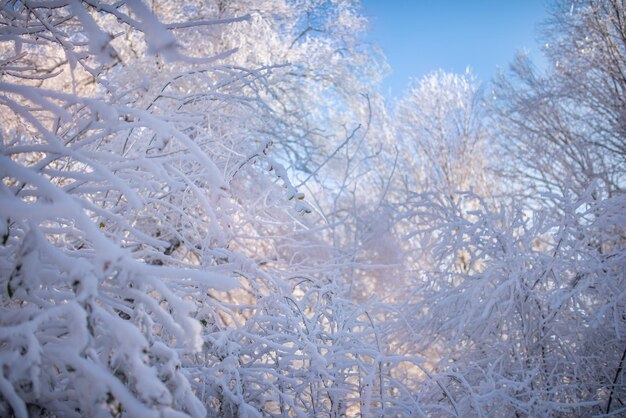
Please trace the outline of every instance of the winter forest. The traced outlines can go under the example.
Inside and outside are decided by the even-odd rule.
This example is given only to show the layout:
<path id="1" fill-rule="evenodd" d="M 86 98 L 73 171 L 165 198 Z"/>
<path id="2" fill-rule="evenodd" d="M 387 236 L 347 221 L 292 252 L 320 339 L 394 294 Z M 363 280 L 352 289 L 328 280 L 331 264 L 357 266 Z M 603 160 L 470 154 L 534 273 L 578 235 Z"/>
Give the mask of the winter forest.
<path id="1" fill-rule="evenodd" d="M 0 417 L 473 417 L 626 416 L 626 2 L 622 0 L 556 0 L 540 33 L 547 65 L 540 69 L 522 53 L 488 85 L 470 73 L 431 72 L 394 100 L 385 99 L 379 83 L 389 69 L 378 47 L 363 40 L 369 25 L 358 0 L 0 0 Z"/>

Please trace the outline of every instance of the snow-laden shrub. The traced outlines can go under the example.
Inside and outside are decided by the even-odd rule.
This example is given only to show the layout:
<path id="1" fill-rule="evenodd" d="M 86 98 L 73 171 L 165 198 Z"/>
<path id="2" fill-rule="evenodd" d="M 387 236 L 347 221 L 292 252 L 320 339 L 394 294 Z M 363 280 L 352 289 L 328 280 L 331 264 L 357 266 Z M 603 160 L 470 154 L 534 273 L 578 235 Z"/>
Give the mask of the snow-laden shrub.
<path id="1" fill-rule="evenodd" d="M 234 111 L 243 119 L 256 105 L 255 91 L 263 72 L 209 65 L 219 57 L 197 59 L 184 55 L 176 45 L 176 39 L 140 1 L 123 6 L 97 2 L 42 3 L 25 1 L 2 4 L 1 17 L 7 42 L 3 45 L 0 88 L 2 124 L 0 203 L 1 244 L 0 275 L 2 297 L 0 325 L 2 415 L 104 416 L 108 415 L 153 416 L 206 415 L 206 409 L 191 388 L 189 372 L 180 366 L 183 356 L 203 350 L 202 324 L 194 318 L 197 307 L 196 294 L 211 289 L 229 290 L 238 285 L 232 266 L 220 266 L 218 260 L 228 254 L 229 220 L 236 215 L 237 205 L 229 184 L 232 167 L 241 166 L 262 141 L 229 143 L 207 126 Z M 135 44 L 117 44 L 112 39 L 125 33 L 131 38 L 142 32 L 147 50 L 159 57 L 144 59 L 142 70 L 147 72 L 138 79 L 121 60 Z"/>
<path id="2" fill-rule="evenodd" d="M 446 395 L 443 404 L 454 405 L 455 414 L 498 415 L 583 415 L 609 413 L 612 403 L 619 411 L 618 399 L 624 399 L 624 349 L 626 341 L 625 296 L 626 292 L 624 248 L 626 233 L 623 220 L 626 201 L 622 195 L 597 201 L 592 185 L 581 198 L 571 195 L 559 198 L 560 213 L 550 217 L 545 211 L 530 212 L 513 209 L 492 210 L 477 196 L 470 193 L 461 194 L 458 202 L 434 195 L 415 196 L 413 211 L 406 214 L 416 221 L 417 228 L 412 237 L 422 251 L 430 255 L 421 271 L 422 279 L 405 311 L 414 320 L 413 327 L 421 338 L 415 342 L 415 349 L 427 354 L 429 371 L 438 385 L 430 385 L 431 391 L 424 390 L 422 401 L 428 403 Z"/>

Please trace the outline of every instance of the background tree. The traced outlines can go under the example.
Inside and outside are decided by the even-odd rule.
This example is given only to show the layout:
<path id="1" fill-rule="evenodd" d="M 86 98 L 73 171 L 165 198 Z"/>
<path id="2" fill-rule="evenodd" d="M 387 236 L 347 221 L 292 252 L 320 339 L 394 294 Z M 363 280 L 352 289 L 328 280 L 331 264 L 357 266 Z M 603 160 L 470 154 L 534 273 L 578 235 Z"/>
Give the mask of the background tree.
<path id="1" fill-rule="evenodd" d="M 623 92 L 624 34 L 623 5 L 612 1 L 560 3 L 548 28 L 550 68 L 540 76 L 528 61 L 521 57 L 512 65 L 516 79 L 499 78 L 490 108 L 500 116 L 489 123 L 501 147 L 502 188 L 520 192 L 493 203 L 474 193 L 458 193 L 456 201 L 440 193 L 408 195 L 404 208 L 413 232 L 404 235 L 414 241 L 417 261 L 415 287 L 407 304 L 407 316 L 413 320 L 415 350 L 430 359 L 424 381 L 431 381 L 429 400 L 440 399 L 457 414 L 560 415 L 619 414 L 624 412 L 624 319 L 623 312 L 624 277 L 623 273 L 624 231 L 616 214 L 623 213 L 624 135 L 621 121 Z"/>
<path id="2" fill-rule="evenodd" d="M 624 141 L 626 125 L 624 117 L 626 82 L 625 72 L 626 52 L 626 25 L 624 17 L 625 4 L 620 1 L 577 1 L 556 3 L 554 17 L 545 25 L 546 55 L 549 64 L 544 75 L 539 73 L 523 55 L 518 56 L 511 68 L 515 77 L 510 79 L 502 78 L 497 79 L 494 95 L 496 99 L 494 110 L 500 117 L 503 154 L 511 156 L 512 160 L 507 160 L 503 171 L 522 185 L 523 193 L 530 196 L 545 192 L 562 196 L 567 193 L 566 188 L 580 195 L 595 181 L 599 181 L 598 195 L 604 197 L 624 193 L 625 154 Z"/>
<path id="3" fill-rule="evenodd" d="M 484 104 L 479 84 L 470 72 L 460 75 L 439 71 L 428 75 L 412 85 L 396 108 L 398 133 L 407 165 L 403 168 L 407 189 L 411 191 L 435 191 L 450 196 L 453 200 L 455 192 L 472 190 L 485 197 L 493 194 L 494 182 L 489 182 L 488 175 L 489 147 Z"/>

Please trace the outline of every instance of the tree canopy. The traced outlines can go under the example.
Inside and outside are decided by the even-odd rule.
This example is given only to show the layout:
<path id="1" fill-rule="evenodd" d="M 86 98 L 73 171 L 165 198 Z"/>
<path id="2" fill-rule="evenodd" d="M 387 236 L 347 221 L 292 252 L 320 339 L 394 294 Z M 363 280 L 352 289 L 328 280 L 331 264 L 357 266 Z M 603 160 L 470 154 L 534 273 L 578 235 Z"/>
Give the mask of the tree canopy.
<path id="1" fill-rule="evenodd" d="M 545 28 L 547 67 L 539 71 L 523 54 L 493 84 L 481 85 L 471 73 L 452 74 L 439 70 L 417 81 L 393 104 L 381 95 L 379 82 L 388 69 L 382 53 L 362 40 L 368 25 L 357 0 L 196 1 L 7 0 L 0 7 L 0 415 L 17 417 L 396 416 L 616 416 L 626 413 L 626 148 L 626 4 L 621 0 L 558 1 Z"/>

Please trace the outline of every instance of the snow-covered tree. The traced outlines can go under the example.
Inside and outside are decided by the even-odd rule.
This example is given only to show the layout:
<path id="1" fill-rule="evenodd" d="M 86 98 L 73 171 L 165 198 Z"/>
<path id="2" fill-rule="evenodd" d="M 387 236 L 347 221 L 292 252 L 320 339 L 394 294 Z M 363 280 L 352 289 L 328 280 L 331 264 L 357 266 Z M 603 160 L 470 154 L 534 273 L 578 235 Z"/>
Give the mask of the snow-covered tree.
<path id="1" fill-rule="evenodd" d="M 624 246 L 624 176 L 622 106 L 624 48 L 624 5 L 613 1 L 586 1 L 560 4 L 549 28 L 551 66 L 543 76 L 537 73 L 526 59 L 519 58 L 512 67 L 521 82 L 499 79 L 490 110 L 499 116 L 490 120 L 493 145 L 498 138 L 501 158 L 491 161 L 502 168 L 501 186 L 509 195 L 507 199 L 492 201 L 488 193 L 463 191 L 451 200 L 447 191 L 408 194 L 399 220 L 414 251 L 413 262 L 406 266 L 414 269 L 416 278 L 405 309 L 417 337 L 410 343 L 429 360 L 424 382 L 437 382 L 424 387 L 422 402 L 427 404 L 439 400 L 457 415 L 513 415 L 520 416 L 624 414 L 625 315 Z M 472 166 L 465 163 L 460 169 L 472 173 Z M 425 118 L 428 123 L 437 122 L 437 112 L 432 113 L 433 120 Z M 446 152 L 433 153 L 442 159 Z"/>
<path id="2" fill-rule="evenodd" d="M 626 44 L 625 3 L 618 0 L 585 0 L 557 2 L 553 16 L 545 27 L 546 54 L 548 63 L 545 73 L 537 70 L 525 55 L 520 54 L 512 66 L 513 78 L 500 77 L 496 82 L 494 112 L 500 116 L 497 123 L 501 130 L 503 173 L 514 179 L 513 184 L 522 184 L 520 194 L 538 197 L 544 192 L 564 196 L 568 190 L 581 194 L 594 182 L 599 181 L 596 191 L 599 198 L 624 193 L 626 164 L 624 142 L 626 127 L 624 116 L 626 89 L 625 65 L 626 59 Z"/>
<path id="3" fill-rule="evenodd" d="M 301 414 L 312 409 L 321 413 L 412 411 L 416 402 L 403 383 L 387 376 L 403 362 L 417 362 L 393 353 L 372 308 L 358 306 L 345 298 L 341 263 L 351 259 L 315 235 L 319 228 L 299 215 L 313 212 L 299 188 L 317 178 L 330 159 L 324 154 L 319 125 L 340 126 L 355 111 L 337 101 L 358 92 L 356 73 L 357 62 L 343 58 L 352 48 L 338 47 L 359 19 L 351 3 L 308 3 L 300 15 L 291 3 L 268 2 L 264 5 L 225 3 L 120 3 L 71 1 L 47 3 L 25 1 L 3 3 L 1 14 L 5 38 L 0 85 L 2 113 L 2 317 L 2 406 L 3 414 L 73 416 L 141 416 Z M 326 94 L 342 116 L 306 105 Z M 266 36 L 268 55 L 248 48 Z M 294 169 L 306 174 L 296 188 L 289 178 Z M 334 137 L 347 143 L 352 137 L 342 134 Z M 313 168 L 300 168 L 310 160 Z"/>
<path id="4" fill-rule="evenodd" d="M 570 195 L 560 201 L 563 216 L 555 219 L 538 210 L 530 217 L 516 205 L 493 210 L 485 203 L 470 213 L 459 211 L 459 207 L 444 196 L 416 194 L 411 216 L 417 227 L 411 239 L 419 241 L 419 251 L 426 257 L 419 272 L 422 282 L 417 281 L 405 308 L 417 338 L 413 342 L 416 350 L 429 359 L 428 370 L 432 379 L 447 390 L 443 404 L 454 405 L 455 414 L 541 416 L 559 414 L 587 415 L 623 411 L 625 329 L 624 230 L 619 213 L 624 213 L 624 196 L 598 201 L 593 198 L 594 190 L 590 189 L 581 197 Z M 443 396 L 441 387 L 431 384 L 422 401 L 427 404 Z M 482 201 L 478 195 L 459 194 L 459 200 Z M 464 263 L 459 263 L 456 254 L 463 254 Z"/>
<path id="5" fill-rule="evenodd" d="M 403 167 L 403 176 L 408 189 L 412 191 L 437 191 L 453 197 L 456 192 L 472 190 L 484 196 L 492 195 L 493 182 L 489 182 L 487 171 L 489 147 L 484 105 L 480 87 L 476 79 L 469 71 L 460 75 L 439 71 L 428 75 L 413 84 L 396 106 L 397 127 L 406 166 Z"/>
<path id="6" fill-rule="evenodd" d="M 242 96 L 254 101 L 262 71 L 220 70 L 212 64 L 219 56 L 195 56 L 179 47 L 171 29 L 180 23 L 165 24 L 141 2 L 118 4 L 73 1 L 48 3 L 26 2 L 3 2 L 1 13 L 4 37 L 0 104 L 2 108 L 2 292 L 2 414 L 74 416 L 184 414 L 203 417 L 207 412 L 191 388 L 189 374 L 180 365 L 185 355 L 202 350 L 201 324 L 194 317 L 198 303 L 191 297 L 210 288 L 229 289 L 238 284 L 232 268 L 218 267 L 228 242 L 228 218 L 234 215 L 228 175 L 232 168 L 216 155 L 215 146 L 228 146 L 204 127 L 224 109 L 245 112 Z M 134 47 L 156 56 L 151 63 L 168 66 L 160 78 L 146 72 L 142 78 L 124 77 L 127 56 Z M 227 160 L 237 166 L 246 160 L 241 156 Z M 227 23 L 214 20 L 197 24 L 210 25 Z M 192 84 L 201 89 L 194 96 L 189 89 Z M 145 43 L 136 45 L 135 37 L 143 38 Z"/>

